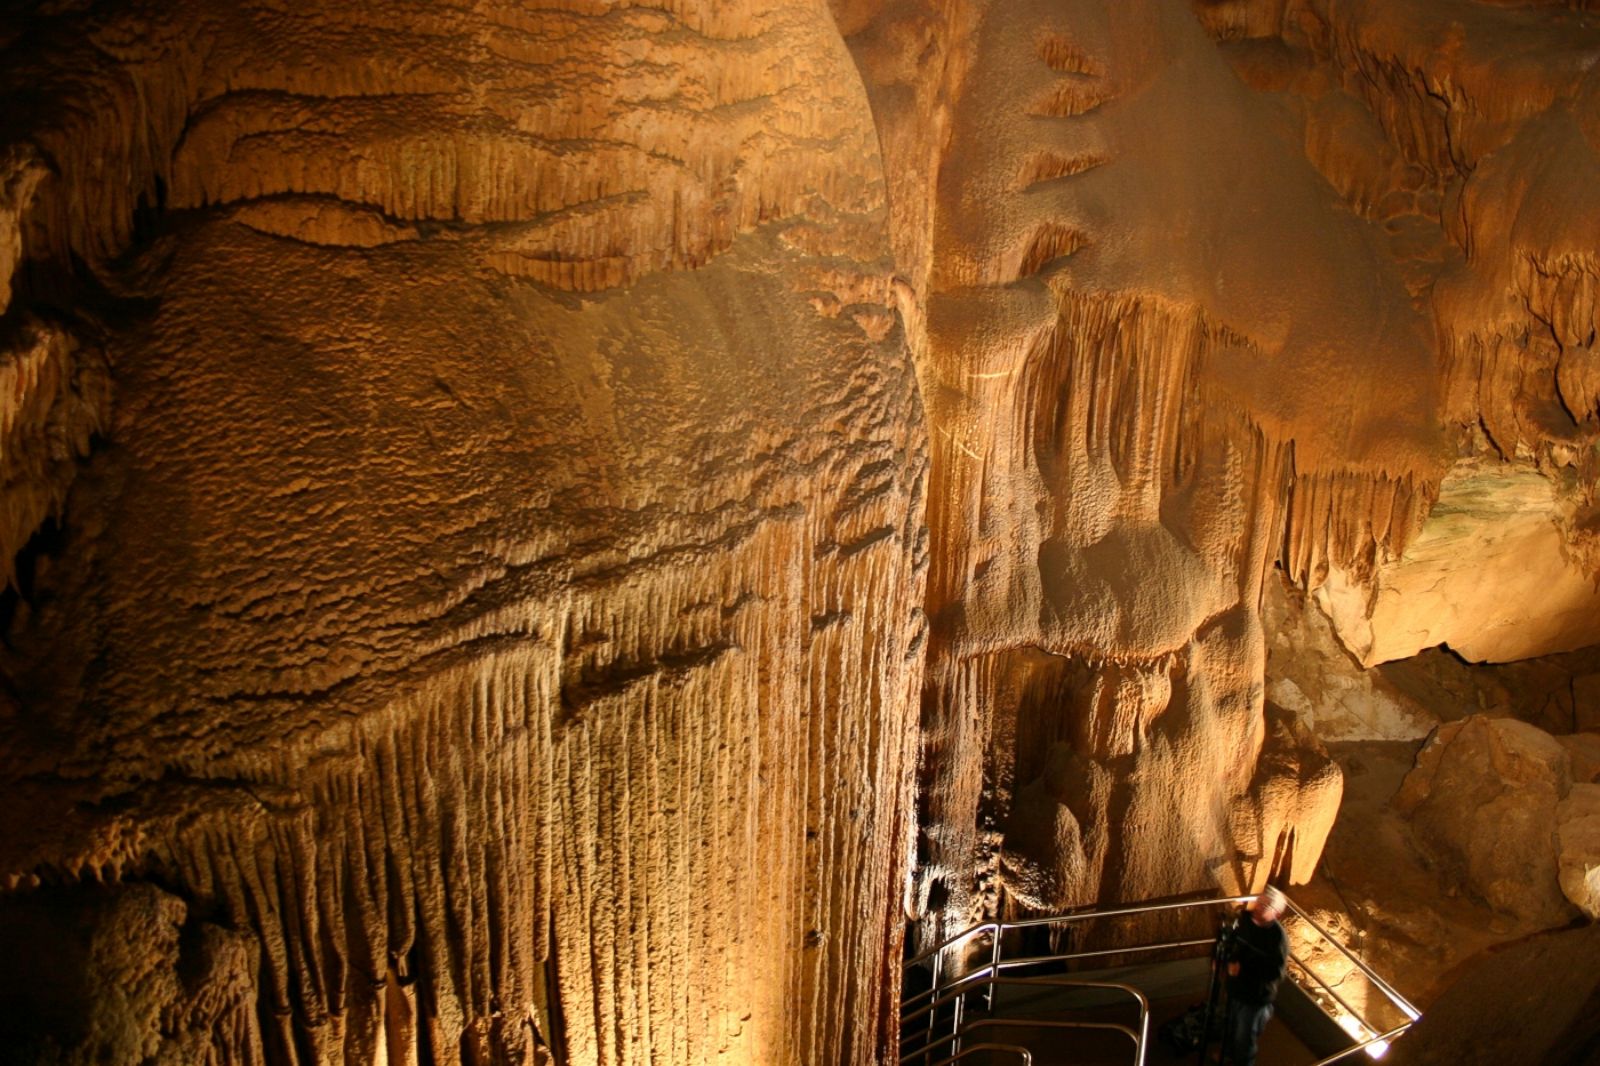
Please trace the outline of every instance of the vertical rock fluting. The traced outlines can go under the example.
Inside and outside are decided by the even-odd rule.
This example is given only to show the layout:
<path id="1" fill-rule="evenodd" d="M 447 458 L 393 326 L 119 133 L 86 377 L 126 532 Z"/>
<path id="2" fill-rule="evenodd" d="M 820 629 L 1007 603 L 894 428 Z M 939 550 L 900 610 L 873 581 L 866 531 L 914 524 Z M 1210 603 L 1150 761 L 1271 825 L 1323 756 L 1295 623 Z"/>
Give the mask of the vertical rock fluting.
<path id="1" fill-rule="evenodd" d="M 1262 577 L 1276 564 L 1300 586 L 1348 589 L 1369 622 L 1379 570 L 1407 554 L 1444 474 L 1435 433 L 1443 409 L 1472 460 L 1492 450 L 1550 481 L 1563 549 L 1593 573 L 1600 383 L 1594 349 L 1595 33 L 1578 14 L 1474 4 L 1033 0 L 809 0 L 803 4 L 119 2 L 50 6 L 0 34 L 0 555 L 17 586 L 0 604 L 0 786 L 22 816 L 0 824 L 0 904 L 71 926 L 111 980 L 78 981 L 91 1020 L 58 1048 L 87 1061 L 119 1039 L 142 1055 L 252 1062 L 869 1062 L 889 1049 L 902 906 L 932 935 L 981 914 L 1305 877 L 1327 834 L 1341 781 L 1312 736 L 1263 701 Z"/>
<path id="2" fill-rule="evenodd" d="M 1043 909 L 1309 875 L 1338 803 L 1339 774 L 1308 734 L 1262 712 L 1261 579 L 1274 563 L 1313 583 L 1333 565 L 1360 568 L 1413 533 L 1441 472 L 1433 428 L 1437 399 L 1427 327 L 1366 226 L 1342 213 L 1328 188 L 1229 71 L 1182 4 L 971 4 L 975 30 L 946 83 L 953 100 L 933 214 L 927 353 L 920 370 L 930 427 L 930 651 L 924 700 L 921 862 L 914 905 L 928 938 L 1009 905 Z"/>
<path id="3" fill-rule="evenodd" d="M 279 5 L 122 7 L 45 20 L 10 42 L 13 98 L 60 93 L 34 129 L 7 130 L 48 172 L 2 228 L 21 301 L 42 305 L 60 285 L 101 304 L 113 407 L 103 448 L 78 473 L 49 572 L 8 634 L 0 771 L 10 803 L 39 814 L 0 830 L 5 892 L 46 902 L 80 882 L 162 884 L 188 937 L 218 926 L 247 934 L 261 966 L 220 970 L 209 1003 L 247 998 L 254 1025 L 219 1024 L 218 1062 L 541 1062 L 552 1049 L 567 1063 L 869 1063 L 887 1044 L 916 750 L 914 704 L 921 671 L 923 433 L 914 377 L 893 306 L 882 176 L 862 90 L 826 11 L 811 5 L 521 6 Z M 23 464 L 40 426 L 71 442 L 106 419 L 105 387 L 83 357 L 30 370 L 2 460 Z M 155 1005 L 156 1040 L 175 1055 L 198 1023 Z"/>

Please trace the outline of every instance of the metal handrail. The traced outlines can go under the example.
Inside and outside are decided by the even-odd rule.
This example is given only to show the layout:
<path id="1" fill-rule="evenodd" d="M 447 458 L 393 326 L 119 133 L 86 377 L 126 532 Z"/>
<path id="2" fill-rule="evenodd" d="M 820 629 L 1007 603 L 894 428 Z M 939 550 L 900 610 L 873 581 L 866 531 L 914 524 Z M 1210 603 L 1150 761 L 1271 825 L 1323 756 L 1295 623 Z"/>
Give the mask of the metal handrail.
<path id="1" fill-rule="evenodd" d="M 1136 1061 L 1143 1066 L 1145 1050 L 1138 1035 L 1128 1026 L 1115 1023 L 1099 1022 L 1077 1022 L 1047 1019 L 1009 1018 L 982 1018 L 966 1024 L 960 1033 L 954 1033 L 942 1038 L 929 1047 L 959 1039 L 970 1031 L 988 1027 L 1003 1028 L 1028 1028 L 1079 1029 L 1121 1033 L 1134 1042 Z M 913 1054 L 924 1054 L 920 1051 Z"/>
<path id="2" fill-rule="evenodd" d="M 949 937 L 934 947 L 926 950 L 904 964 L 905 971 L 932 961 L 933 981 L 931 988 L 901 999 L 901 1011 L 938 992 L 942 975 L 944 954 L 949 948 L 987 932 L 992 933 L 991 965 L 1000 966 L 1001 943 L 1005 933 L 1014 930 L 1047 926 L 1066 925 L 1091 919 L 1120 917 L 1142 914 L 1227 905 L 1248 902 L 1254 896 L 1214 897 L 1104 909 L 1087 908 L 1067 914 L 1003 922 L 991 920 L 978 923 Z M 1149 946 L 1137 946 L 1097 952 L 1084 952 L 1032 957 L 1025 962 L 1017 961 L 1016 966 L 1144 951 L 1164 950 L 1210 943 L 1210 939 L 1203 941 L 1178 941 Z"/>
<path id="3" fill-rule="evenodd" d="M 932 963 L 932 987 L 901 1000 L 901 1026 L 927 1015 L 931 1022 L 940 1005 L 956 1003 L 950 1036 L 929 1040 L 922 1048 L 901 1058 L 903 1062 L 947 1041 L 958 1041 L 963 1032 L 983 1024 L 999 1024 L 1001 1020 L 985 1019 L 962 1026 L 962 1004 L 967 993 L 987 986 L 991 1004 L 994 984 L 1005 983 L 1049 984 L 1050 978 L 1007 979 L 999 976 L 1006 971 L 1046 963 L 1201 946 L 1214 942 L 1210 939 L 1169 941 L 1155 944 L 1005 959 L 1003 944 L 1007 931 L 1045 926 L 1060 927 L 1082 921 L 1241 904 L 1254 899 L 1250 894 L 1101 909 L 1087 908 L 1067 914 L 1011 921 L 984 921 L 957 933 L 905 963 L 906 969 Z M 1314 1065 L 1325 1066 L 1354 1052 L 1404 1033 L 1420 1016 L 1418 1009 L 1297 905 L 1286 899 L 1286 911 L 1303 921 L 1351 962 L 1408 1019 L 1405 1023 L 1382 1034 L 1374 1035 Z M 944 952 L 985 933 L 992 934 L 988 962 L 948 986 L 942 985 Z M 1368 1033 L 1374 1028 L 1302 960 L 1291 953 L 1291 958 Z M 1145 1041 L 1135 1038 L 1137 1062 L 1143 1063 Z M 1148 1036 L 1148 1002 L 1134 990 L 1144 1004 L 1144 1032 Z M 1068 1027 L 1096 1027 L 1089 1023 L 1058 1023 Z"/>
<path id="4" fill-rule="evenodd" d="M 988 966 L 964 977 L 956 984 L 951 986 L 948 993 L 902 1019 L 902 1026 L 926 1014 L 930 1014 L 940 1007 L 957 1001 L 974 991 L 999 985 L 1016 985 L 1079 988 L 1108 989 L 1126 993 L 1133 997 L 1142 1019 L 1146 1022 L 1143 1027 L 1146 1031 L 1149 1005 L 1147 997 L 1134 986 L 1116 982 L 1083 981 L 1066 978 L 1043 977 L 1029 978 L 1010 978 L 988 973 Z M 938 1041 L 931 1042 L 901 1057 L 903 1062 L 908 1057 L 924 1053 Z"/>
<path id="5" fill-rule="evenodd" d="M 933 961 L 933 983 L 929 990 L 901 999 L 901 1010 L 924 996 L 932 995 L 937 991 L 942 973 L 943 953 L 949 948 L 965 940 L 978 935 L 985 931 L 993 931 L 998 938 L 1000 934 L 999 923 L 987 921 L 972 926 L 948 938 L 933 948 L 929 949 L 904 964 L 904 969 L 909 970 L 929 960 Z"/>
<path id="6" fill-rule="evenodd" d="M 1385 1033 L 1375 1035 L 1352 1046 L 1318 1061 L 1312 1066 L 1327 1066 L 1363 1049 L 1380 1042 L 1391 1040 L 1405 1032 L 1414 1024 L 1414 1020 L 1410 1020 Z"/>
<path id="7" fill-rule="evenodd" d="M 1029 956 L 1000 961 L 1000 969 L 1005 970 L 1060 961 L 1072 961 L 1091 958 L 1126 955 L 1191 947 L 1208 946 L 1214 943 L 1214 938 L 1208 937 L 1203 939 L 1164 942 L 1151 945 L 1139 945 L 1051 955 Z"/>
<path id="8" fill-rule="evenodd" d="M 1063 924 L 1095 918 L 1121 917 L 1142 914 L 1248 902 L 1255 898 L 1252 894 L 1223 897 L 1210 897 L 1105 909 L 1084 909 L 1067 914 L 995 923 L 1006 929 L 1015 929 L 1054 924 Z"/>
<path id="9" fill-rule="evenodd" d="M 1336 1002 L 1352 1017 L 1359 1018 L 1359 1013 L 1324 979 L 1307 965 L 1305 961 L 1291 951 L 1289 958 L 1298 965 L 1303 972 L 1315 982 L 1318 987 Z"/>
<path id="10" fill-rule="evenodd" d="M 1315 930 L 1322 938 L 1330 943 L 1358 968 L 1412 1023 L 1421 1018 L 1421 1012 L 1387 982 L 1377 974 L 1362 960 L 1351 952 L 1339 941 L 1291 900 L 1284 897 L 1288 910 L 1303 920 Z"/>
<path id="11" fill-rule="evenodd" d="M 980 1051 L 999 1051 L 1011 1053 L 1018 1055 L 1023 1066 L 1032 1066 L 1033 1061 L 1031 1051 L 1021 1046 L 996 1043 L 980 1043 L 964 1048 L 952 1056 L 937 1062 L 932 1066 L 945 1066 Z"/>
<path id="12" fill-rule="evenodd" d="M 994 931 L 998 936 L 1010 930 L 1049 925 L 1065 924 L 1097 918 L 1106 918 L 1248 902 L 1253 899 L 1253 894 L 1224 897 L 1211 897 L 1106 909 L 1085 908 L 1066 914 L 1001 922 L 992 920 L 979 923 L 953 935 L 934 947 L 926 950 L 905 963 L 905 968 L 909 969 L 928 961 L 960 942 L 984 931 Z"/>

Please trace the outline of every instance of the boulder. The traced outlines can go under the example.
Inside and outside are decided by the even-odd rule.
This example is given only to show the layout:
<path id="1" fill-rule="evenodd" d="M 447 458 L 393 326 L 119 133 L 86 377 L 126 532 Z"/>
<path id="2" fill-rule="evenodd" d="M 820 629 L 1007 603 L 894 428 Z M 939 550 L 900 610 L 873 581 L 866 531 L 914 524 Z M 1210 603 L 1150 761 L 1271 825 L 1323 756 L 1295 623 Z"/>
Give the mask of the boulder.
<path id="1" fill-rule="evenodd" d="M 1584 732 L 1557 737 L 1558 741 L 1567 752 L 1570 760 L 1571 777 L 1575 785 L 1600 782 L 1600 734 Z"/>
<path id="2" fill-rule="evenodd" d="M 1567 797 L 1558 805 L 1556 813 L 1559 880 L 1560 887 L 1567 899 L 1591 919 L 1600 919 L 1600 784 L 1578 784 L 1573 786 Z"/>
<path id="3" fill-rule="evenodd" d="M 1574 915 L 1558 876 L 1556 834 L 1557 808 L 1572 787 L 1569 754 L 1558 740 L 1538 728 L 1516 720 L 1475 716 L 1442 726 L 1426 744 L 1394 800 L 1395 808 L 1412 819 L 1413 834 L 1422 852 L 1454 886 L 1473 892 L 1498 910 L 1543 927 L 1565 924 Z"/>

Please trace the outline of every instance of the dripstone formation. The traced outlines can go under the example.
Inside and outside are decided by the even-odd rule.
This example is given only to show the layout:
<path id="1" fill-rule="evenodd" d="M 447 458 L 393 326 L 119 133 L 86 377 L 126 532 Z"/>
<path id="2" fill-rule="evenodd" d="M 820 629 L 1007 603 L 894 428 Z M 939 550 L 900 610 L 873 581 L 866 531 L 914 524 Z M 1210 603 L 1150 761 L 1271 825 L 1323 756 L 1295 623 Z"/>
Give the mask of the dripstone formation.
<path id="1" fill-rule="evenodd" d="M 1522 659 L 1600 641 L 1600 354 L 1600 18 L 1577 5 L 1512 7 L 1481 0 L 1127 0 L 483 0 L 475 2 L 16 0 L 0 17 L 0 680 L 1 1043 L 23 1062 L 861 1064 L 893 1061 L 900 958 L 982 917 L 1309 878 L 1337 815 L 1343 781 L 1316 734 L 1315 693 L 1284 709 L 1265 699 L 1278 581 L 1364 667 L 1446 642 L 1476 660 Z M 1345 708 L 1340 736 L 1378 728 Z"/>

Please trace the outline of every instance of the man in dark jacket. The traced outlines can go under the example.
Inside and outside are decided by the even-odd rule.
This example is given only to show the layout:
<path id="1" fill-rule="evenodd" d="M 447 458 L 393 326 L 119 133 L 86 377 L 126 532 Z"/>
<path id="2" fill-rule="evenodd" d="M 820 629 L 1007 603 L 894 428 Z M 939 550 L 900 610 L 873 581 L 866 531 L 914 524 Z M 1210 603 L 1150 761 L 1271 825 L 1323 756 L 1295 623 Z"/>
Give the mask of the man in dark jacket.
<path id="1" fill-rule="evenodd" d="M 1278 920 L 1287 904 L 1281 892 L 1269 885 L 1250 905 L 1236 923 L 1228 968 L 1228 1006 L 1224 1039 L 1225 1061 L 1230 1066 L 1255 1066 L 1259 1036 L 1273 1012 L 1273 1004 L 1279 984 L 1285 973 L 1289 951 L 1286 934 Z"/>

